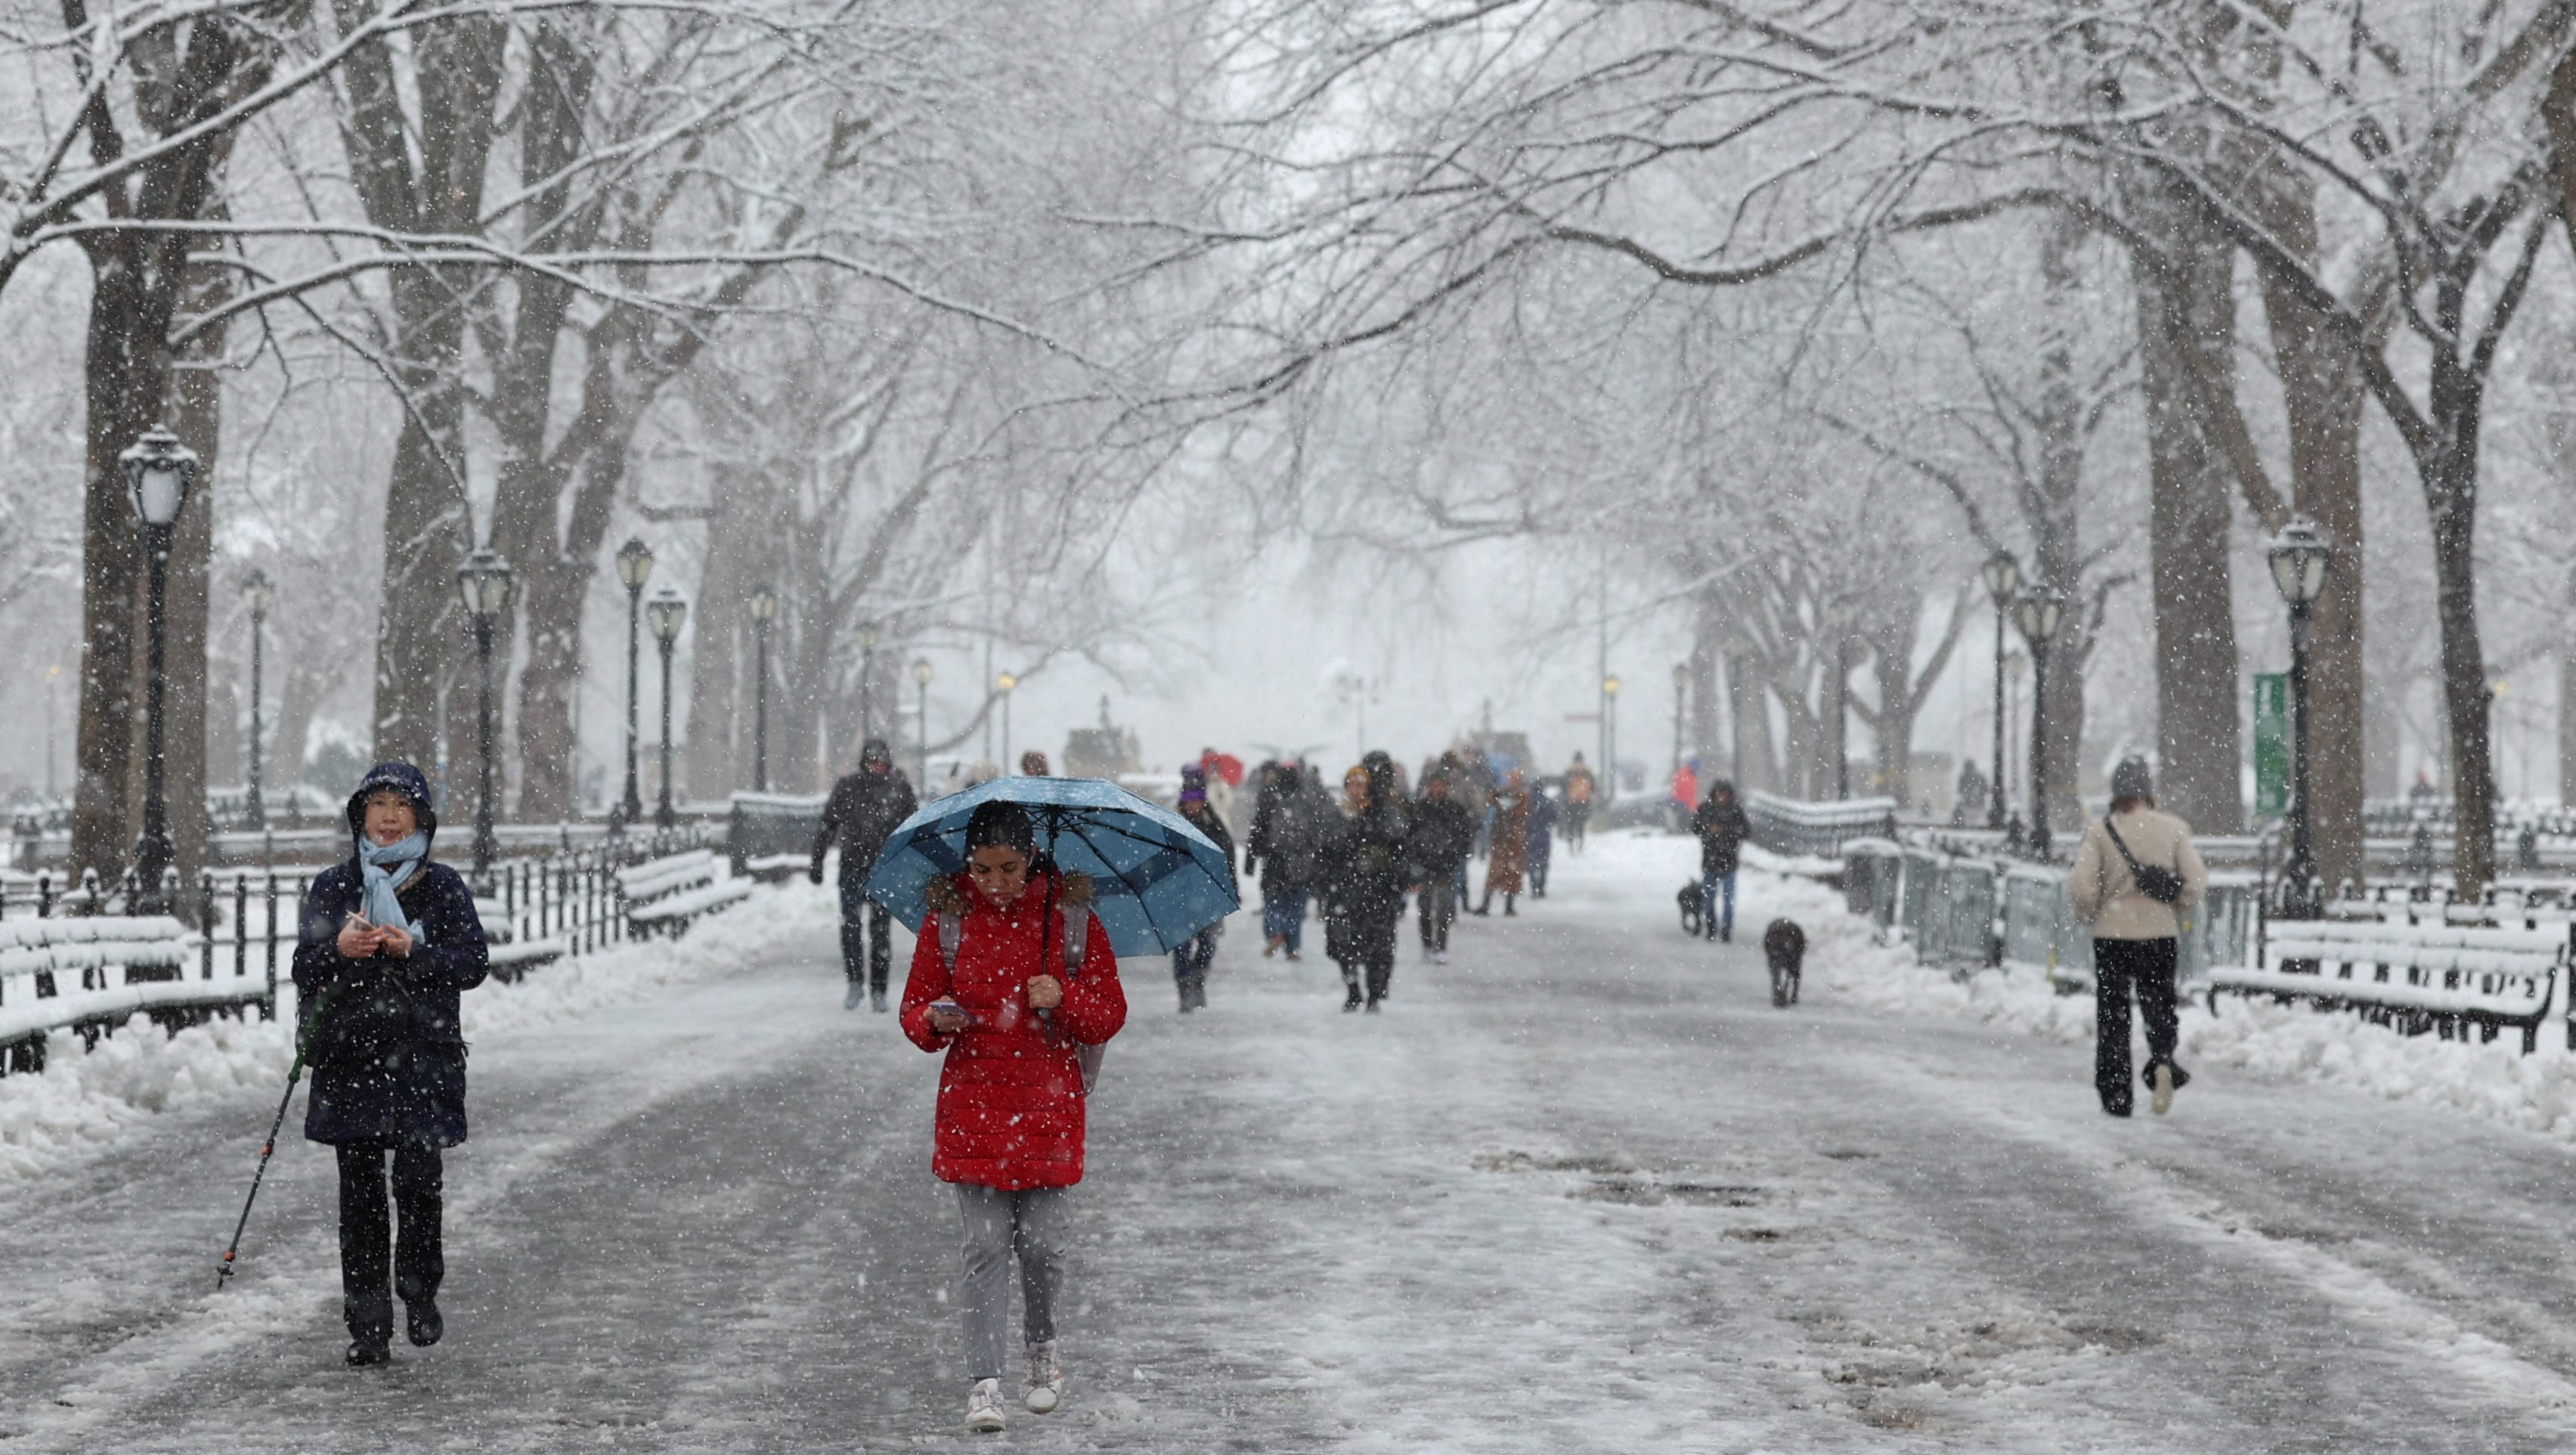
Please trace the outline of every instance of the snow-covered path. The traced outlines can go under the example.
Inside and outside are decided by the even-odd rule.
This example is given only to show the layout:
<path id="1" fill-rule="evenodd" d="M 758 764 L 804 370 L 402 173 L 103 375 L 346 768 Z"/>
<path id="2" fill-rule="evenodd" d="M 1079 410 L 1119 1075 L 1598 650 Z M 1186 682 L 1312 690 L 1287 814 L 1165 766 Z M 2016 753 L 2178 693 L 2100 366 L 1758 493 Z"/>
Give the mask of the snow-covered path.
<path id="1" fill-rule="evenodd" d="M 1056 1450 L 1811 1450 L 2546 1449 L 2576 1442 L 2576 1266 L 2557 1231 L 2576 1185 L 2576 1156 L 2560 1140 L 2329 1086 L 2208 1073 L 2167 1120 L 2109 1121 L 2091 1107 L 2088 1049 L 1930 1013 L 1860 1008 L 1815 984 L 1797 1012 L 1772 1011 L 1753 954 L 1690 944 L 1670 924 L 1667 885 L 1614 884 L 1600 850 L 1519 920 L 1466 921 L 1450 967 L 1402 962 L 1389 1015 L 1343 1017 L 1328 966 L 1259 961 L 1245 931 L 1226 944 L 1210 1013 L 1180 1019 L 1159 965 L 1127 966 L 1134 1016 L 1098 1101 L 1065 1332 L 1074 1390 L 1063 1415 L 1017 1418 L 997 1445 Z M 886 1017 L 839 1012 L 837 972 L 819 935 L 790 953 L 476 1044 L 473 1143 L 450 1159 L 449 1341 L 369 1374 L 340 1369 L 328 1157 L 299 1142 L 282 1150 L 234 1288 L 208 1289 L 266 1107 L 247 1095 L 210 1098 L 156 1119 L 101 1158 L 0 1187 L 0 1433 L 10 1449 L 878 1449 L 959 1443 L 952 1203 L 925 1171 L 935 1061 L 898 1040 Z"/>

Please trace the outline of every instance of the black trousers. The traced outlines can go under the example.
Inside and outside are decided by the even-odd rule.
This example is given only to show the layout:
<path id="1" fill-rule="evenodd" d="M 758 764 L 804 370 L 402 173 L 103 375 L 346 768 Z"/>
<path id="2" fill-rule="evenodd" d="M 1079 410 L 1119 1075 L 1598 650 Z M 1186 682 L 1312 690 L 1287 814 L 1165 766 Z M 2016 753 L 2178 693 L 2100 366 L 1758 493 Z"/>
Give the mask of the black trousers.
<path id="1" fill-rule="evenodd" d="M 842 914 L 840 935 L 846 978 L 854 984 L 866 979 L 873 995 L 884 995 L 888 989 L 891 955 L 890 933 L 891 917 L 887 910 L 865 897 L 862 880 L 843 880 L 840 887 Z"/>
<path id="2" fill-rule="evenodd" d="M 389 1343 L 392 1329 L 392 1295 L 397 1291 L 407 1304 L 433 1300 L 443 1278 L 443 1166 L 441 1149 L 426 1143 L 385 1138 L 337 1146 L 345 1319 L 353 1339 Z M 387 1154 L 391 1154 L 391 1201 L 388 1205 Z"/>
<path id="3" fill-rule="evenodd" d="M 1445 870 L 1433 875 L 1417 895 L 1419 929 L 1423 947 L 1445 953 L 1458 908 L 1454 876 Z"/>
<path id="4" fill-rule="evenodd" d="M 2172 1065 L 2179 1032 L 2176 1005 L 2177 941 L 2171 937 L 2145 940 L 2096 939 L 2094 946 L 2097 987 L 2096 1088 L 2105 1110 L 2124 1114 L 2132 1109 L 2136 1081 L 2150 1075 L 2158 1064 Z M 2134 992 L 2145 1027 L 2150 1059 L 2139 1078 L 2132 1075 L 2130 1031 L 2130 996 Z"/>
<path id="5" fill-rule="evenodd" d="M 1346 929 L 1346 953 L 1339 961 L 1345 983 L 1356 988 L 1364 983 L 1367 999 L 1373 1002 L 1384 999 L 1389 992 L 1394 964 L 1396 932 L 1403 905 L 1399 902 L 1392 915 L 1353 920 Z"/>

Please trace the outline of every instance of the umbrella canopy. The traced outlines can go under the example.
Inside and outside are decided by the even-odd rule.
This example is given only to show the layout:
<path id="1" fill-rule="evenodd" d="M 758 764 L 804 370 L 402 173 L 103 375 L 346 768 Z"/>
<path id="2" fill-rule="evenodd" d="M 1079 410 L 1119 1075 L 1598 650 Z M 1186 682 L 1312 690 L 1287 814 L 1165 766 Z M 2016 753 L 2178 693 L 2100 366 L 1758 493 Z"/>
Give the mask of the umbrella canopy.
<path id="1" fill-rule="evenodd" d="M 1094 909 L 1119 956 L 1169 952 L 1240 906 L 1226 854 L 1182 818 L 1102 779 L 1010 776 L 935 800 L 917 811 L 891 834 L 864 887 L 866 895 L 917 933 L 927 913 L 927 885 L 965 869 L 965 829 L 976 806 L 995 800 L 1021 805 L 1035 822 L 1038 844 L 1065 870 L 1087 874 L 1095 883 Z"/>
<path id="2" fill-rule="evenodd" d="M 1210 753 L 1203 760 L 1203 767 L 1217 776 L 1229 787 L 1239 787 L 1243 782 L 1247 767 L 1239 757 L 1224 753 Z"/>

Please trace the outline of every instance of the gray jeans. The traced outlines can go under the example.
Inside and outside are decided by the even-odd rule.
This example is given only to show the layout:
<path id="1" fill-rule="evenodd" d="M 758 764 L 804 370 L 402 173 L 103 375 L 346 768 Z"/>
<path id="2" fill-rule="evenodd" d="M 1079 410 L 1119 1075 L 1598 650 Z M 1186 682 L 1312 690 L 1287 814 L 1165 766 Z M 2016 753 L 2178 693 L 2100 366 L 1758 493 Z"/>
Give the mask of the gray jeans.
<path id="1" fill-rule="evenodd" d="M 1060 1252 L 1067 1214 L 1064 1189 L 1003 1190 L 963 1183 L 956 1184 L 964 1226 L 963 1330 L 970 1379 L 1001 1378 L 1004 1372 L 1009 1265 L 1015 1252 L 1020 1266 L 1025 1342 L 1034 1344 L 1055 1338 L 1053 1309 L 1060 1282 Z"/>

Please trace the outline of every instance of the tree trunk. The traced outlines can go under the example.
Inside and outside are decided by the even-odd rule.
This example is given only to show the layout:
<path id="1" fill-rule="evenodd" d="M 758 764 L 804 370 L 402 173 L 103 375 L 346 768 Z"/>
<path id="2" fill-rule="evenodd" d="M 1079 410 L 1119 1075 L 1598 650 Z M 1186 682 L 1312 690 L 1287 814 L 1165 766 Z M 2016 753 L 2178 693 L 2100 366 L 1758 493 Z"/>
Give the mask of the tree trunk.
<path id="1" fill-rule="evenodd" d="M 2036 705 L 2047 778 L 2048 819 L 2058 836 L 2078 820 L 2077 781 L 2084 728 L 2084 687 L 2092 634 L 2082 598 L 2079 508 L 2082 481 L 2085 408 L 2073 361 L 2073 343 L 2078 331 L 2093 327 L 2080 254 L 2084 233 L 2070 217 L 2051 220 L 2041 250 L 2043 298 L 2051 326 L 2040 347 L 2038 508 L 2033 522 L 2038 579 L 2066 594 L 2059 634 L 2049 645 L 2046 699 Z"/>
<path id="2" fill-rule="evenodd" d="M 2448 728 L 2456 820 L 2454 869 L 2457 892 L 2468 899 L 2480 895 L 2494 874 L 2493 817 L 2495 790 L 2492 771 L 2489 720 L 2490 690 L 2484 668 L 2475 602 L 2473 493 L 2453 485 L 2432 511 L 2438 618 L 2440 622 L 2444 719 Z M 2451 462 L 2457 479 L 2475 479 L 2475 446 L 2453 446 L 2466 460 Z"/>
<path id="3" fill-rule="evenodd" d="M 2313 519 L 2335 550 L 2325 586 L 2311 616 L 2309 778 L 2312 832 L 2321 878 L 2329 890 L 2364 877 L 2363 812 L 2367 791 L 2363 520 L 2359 434 L 2366 400 L 2349 348 L 2330 335 L 2326 321 L 2269 270 L 2263 270 L 2265 313 L 2284 395 L 2294 508 Z M 2302 189 L 2277 184 L 2266 190 L 2269 227 L 2313 266 L 2319 257 L 2313 196 Z"/>
<path id="4" fill-rule="evenodd" d="M 2156 653 L 2160 803 L 2205 833 L 2237 833 L 2243 826 L 2237 651 L 2231 596 L 2229 477 L 2196 419 L 2199 389 L 2235 391 L 2233 251 L 2197 211 L 2171 199 L 2158 199 L 2160 264 L 2134 268 L 2150 473 L 2150 558 Z"/>
<path id="5" fill-rule="evenodd" d="M 165 777 L 171 829 L 182 886 L 193 886 L 210 858 L 212 824 L 207 806 L 208 690 L 210 601 L 216 491 L 212 488 L 221 445 L 221 377 L 209 367 L 222 357 L 223 329 L 197 332 L 184 351 L 182 361 L 201 366 L 176 371 L 170 380 L 170 426 L 201 458 L 199 483 L 174 532 L 167 588 L 167 657 Z M 191 313 L 204 312 L 229 297 L 226 272 L 212 267 L 191 267 L 186 297 Z M 192 892 L 182 892 L 183 917 L 193 920 L 198 897 Z"/>
<path id="6" fill-rule="evenodd" d="M 758 536 L 761 522 L 745 519 L 738 500 L 719 492 L 708 525 L 706 558 L 692 620 L 695 646 L 689 721 L 700 726 L 689 739 L 689 777 L 695 791 L 714 796 L 753 786 L 754 678 L 757 668 L 756 627 L 745 605 L 771 564 Z M 779 764 L 773 738 L 770 765 L 774 784 Z M 778 641 L 773 634 L 773 679 Z M 772 711 L 781 704 L 773 691 Z"/>
<path id="7" fill-rule="evenodd" d="M 140 234 L 119 234 L 92 247 L 93 280 L 85 372 L 86 413 L 83 518 L 83 629 L 75 795 L 69 870 L 74 877 L 93 868 L 110 885 L 126 864 L 137 830 L 131 807 L 131 769 L 141 735 L 141 708 L 134 686 L 142 665 L 144 562 L 139 531 L 117 457 L 139 434 L 159 423 L 166 380 L 161 350 L 176 289 L 160 287 L 143 259 Z"/>

